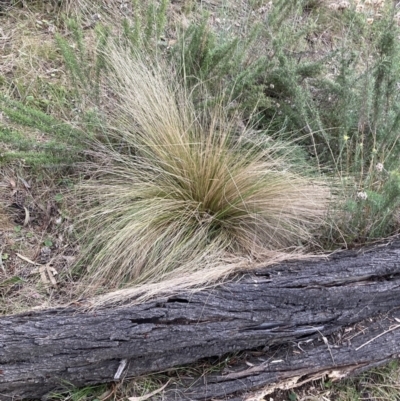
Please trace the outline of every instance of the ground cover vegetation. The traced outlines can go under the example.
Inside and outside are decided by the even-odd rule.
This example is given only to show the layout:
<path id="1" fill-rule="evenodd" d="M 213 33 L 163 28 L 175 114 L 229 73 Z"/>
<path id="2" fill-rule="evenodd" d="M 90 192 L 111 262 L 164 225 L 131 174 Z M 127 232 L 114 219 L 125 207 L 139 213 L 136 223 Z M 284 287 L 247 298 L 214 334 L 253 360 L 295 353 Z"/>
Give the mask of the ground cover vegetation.
<path id="1" fill-rule="evenodd" d="M 162 288 L 201 287 L 239 270 L 305 254 L 365 244 L 396 234 L 400 227 L 400 163 L 399 159 L 400 85 L 399 11 L 391 1 L 356 1 L 352 2 L 300 1 L 192 2 L 170 3 L 164 0 L 157 2 L 14 2 L 1 6 L 0 46 L 3 56 L 0 67 L 0 162 L 2 178 L 0 266 L 4 275 L 0 282 L 2 313 L 66 302 L 83 294 L 93 295 L 118 289 L 111 299 L 143 295 L 150 296 Z M 93 399 L 101 396 L 88 390 L 81 396 L 63 395 L 61 399 Z M 357 390 L 350 398 L 332 389 L 329 397 L 360 399 Z M 297 399 L 296 393 L 287 393 L 285 399 Z M 124 398 L 117 390 L 109 396 Z"/>

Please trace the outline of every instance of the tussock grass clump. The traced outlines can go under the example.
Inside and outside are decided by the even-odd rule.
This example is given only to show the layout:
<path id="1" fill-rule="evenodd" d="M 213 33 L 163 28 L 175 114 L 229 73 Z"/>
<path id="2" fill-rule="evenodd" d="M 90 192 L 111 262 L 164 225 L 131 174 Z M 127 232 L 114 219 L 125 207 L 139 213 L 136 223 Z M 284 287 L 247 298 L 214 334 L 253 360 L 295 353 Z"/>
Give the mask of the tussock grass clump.
<path id="1" fill-rule="evenodd" d="M 110 117 L 114 124 L 107 137 L 95 145 L 97 159 L 102 163 L 90 180 L 86 180 L 80 188 L 86 202 L 84 218 L 86 225 L 85 237 L 90 239 L 86 252 L 89 279 L 97 286 L 117 287 L 123 284 L 155 283 L 167 279 L 181 279 L 199 271 L 205 273 L 196 276 L 200 282 L 227 273 L 226 268 L 217 268 L 246 260 L 258 261 L 264 259 L 274 251 L 287 251 L 310 239 L 313 228 L 324 220 L 329 194 L 324 185 L 292 171 L 289 161 L 290 150 L 264 136 L 259 139 L 248 128 L 238 133 L 233 122 L 226 120 L 222 106 L 214 105 L 212 110 L 196 111 L 188 93 L 176 83 L 172 73 L 163 67 L 148 64 L 141 55 L 132 56 L 115 48 L 110 52 L 109 59 L 114 71 L 109 76 L 112 91 L 113 110 Z"/>

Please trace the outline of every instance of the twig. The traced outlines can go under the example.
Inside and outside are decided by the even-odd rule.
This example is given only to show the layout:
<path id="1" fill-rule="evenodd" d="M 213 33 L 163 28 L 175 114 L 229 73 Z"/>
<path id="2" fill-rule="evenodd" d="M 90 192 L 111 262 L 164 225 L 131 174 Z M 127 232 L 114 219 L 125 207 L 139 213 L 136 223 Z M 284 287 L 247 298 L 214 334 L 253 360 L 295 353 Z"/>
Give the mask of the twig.
<path id="1" fill-rule="evenodd" d="M 370 343 L 376 339 L 388 333 L 389 332 L 393 331 L 398 328 L 400 328 L 400 324 L 399 324 L 397 325 L 396 325 L 383 332 L 375 337 L 366 342 L 357 348 L 356 347 L 356 351 L 357 351 L 362 348 L 366 345 Z"/>
<path id="2" fill-rule="evenodd" d="M 330 344 L 329 343 L 327 338 L 323 335 L 321 331 L 317 329 L 317 330 L 321 336 L 324 343 L 327 347 L 331 357 L 333 363 L 335 364 L 335 361 L 332 353 Z"/>
<path id="3" fill-rule="evenodd" d="M 146 395 L 138 397 L 129 397 L 128 400 L 131 401 L 144 401 L 150 398 L 164 390 L 166 386 L 170 383 L 171 379 L 161 387 L 158 389 Z"/>
<path id="4" fill-rule="evenodd" d="M 25 261 L 36 266 L 42 266 L 38 263 L 34 262 L 28 258 L 18 253 L 16 253 L 16 256 Z"/>

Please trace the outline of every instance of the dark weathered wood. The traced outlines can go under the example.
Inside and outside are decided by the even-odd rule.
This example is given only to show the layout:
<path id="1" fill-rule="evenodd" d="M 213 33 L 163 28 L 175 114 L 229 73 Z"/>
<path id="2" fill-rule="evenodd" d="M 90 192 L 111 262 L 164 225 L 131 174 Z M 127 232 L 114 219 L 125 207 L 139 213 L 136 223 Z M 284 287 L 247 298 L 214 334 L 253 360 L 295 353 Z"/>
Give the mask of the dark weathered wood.
<path id="1" fill-rule="evenodd" d="M 369 320 L 324 339 L 322 335 L 317 336 L 313 339 L 294 342 L 263 352 L 245 353 L 240 362 L 226 368 L 222 372 L 184 380 L 181 374 L 178 386 L 171 385 L 160 394 L 160 398 L 164 401 L 229 400 L 243 400 L 252 401 L 261 400 L 267 395 L 279 389 L 286 389 L 298 387 L 308 382 L 324 378 L 334 381 L 352 375 L 356 375 L 367 369 L 384 364 L 393 359 L 400 357 L 400 309 L 390 316 L 383 316 L 373 321 Z"/>
<path id="2" fill-rule="evenodd" d="M 129 360 L 124 375 L 129 377 L 191 363 L 205 357 L 220 356 L 230 352 L 280 344 L 331 334 L 343 327 L 400 307 L 400 243 L 394 243 L 358 253 L 347 252 L 332 257 L 328 260 L 288 263 L 245 275 L 239 280 L 211 290 L 162 298 L 140 305 L 88 311 L 77 308 L 45 310 L 0 318 L 0 397 L 30 398 L 39 397 L 59 386 L 61 381 L 67 381 L 78 386 L 93 383 L 112 381 L 122 358 Z"/>

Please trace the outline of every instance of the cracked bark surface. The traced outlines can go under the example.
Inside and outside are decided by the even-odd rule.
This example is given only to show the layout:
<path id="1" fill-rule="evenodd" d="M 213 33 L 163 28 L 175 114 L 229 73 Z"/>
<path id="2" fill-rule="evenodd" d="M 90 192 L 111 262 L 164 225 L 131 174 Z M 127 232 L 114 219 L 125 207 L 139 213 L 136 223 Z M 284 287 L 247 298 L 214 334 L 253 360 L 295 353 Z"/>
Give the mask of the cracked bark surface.
<path id="1" fill-rule="evenodd" d="M 400 296 L 400 241 L 355 252 L 344 252 L 325 259 L 287 263 L 243 275 L 239 280 L 209 290 L 160 298 L 140 305 L 115 307 L 88 311 L 78 307 L 58 308 L 0 317 L 0 399 L 40 398 L 50 391 L 57 389 L 63 380 L 78 386 L 112 381 L 122 358 L 128 361 L 122 376 L 130 377 L 180 366 L 208 357 L 222 356 L 228 353 L 260 347 L 275 347 L 328 336 L 356 323 L 380 316 L 399 318 Z M 274 370 L 258 372 L 255 380 L 247 380 L 248 385 L 240 387 L 243 378 L 230 381 L 228 387 L 237 390 L 229 394 L 246 392 L 285 378 L 285 372 L 290 372 L 292 364 L 299 367 L 302 376 L 313 373 L 314 369 L 334 369 L 338 362 L 340 366 L 367 365 L 381 362 L 375 358 L 390 359 L 400 353 L 397 343 L 387 342 L 380 349 L 378 339 L 356 352 L 350 347 L 331 358 L 324 343 L 323 356 L 307 357 L 286 352 L 285 366 L 278 376 Z M 398 329 L 378 338 L 384 341 L 400 334 Z M 183 393 L 181 389 L 170 396 L 175 399 Z M 382 319 L 378 319 L 378 330 L 383 330 Z M 203 387 L 201 399 L 208 399 Z M 364 354 L 366 359 L 358 360 L 359 355 Z M 377 347 L 374 352 L 367 352 L 371 347 Z M 257 380 L 270 374 L 270 379 Z M 214 387 L 222 388 L 221 380 Z M 340 352 L 332 347 L 331 352 Z"/>
<path id="2" fill-rule="evenodd" d="M 192 379 L 181 380 L 179 386 L 169 386 L 160 397 L 163 401 L 181 400 L 186 401 L 205 400 L 258 401 L 278 389 L 285 390 L 297 387 L 309 382 L 323 378 L 333 381 L 352 375 L 357 375 L 363 371 L 386 363 L 393 359 L 400 357 L 400 311 L 392 313 L 338 332 L 334 335 L 328 337 L 326 343 L 320 335 L 312 339 L 294 342 L 260 353 L 246 353 L 245 361 L 229 367 L 221 372 Z"/>

